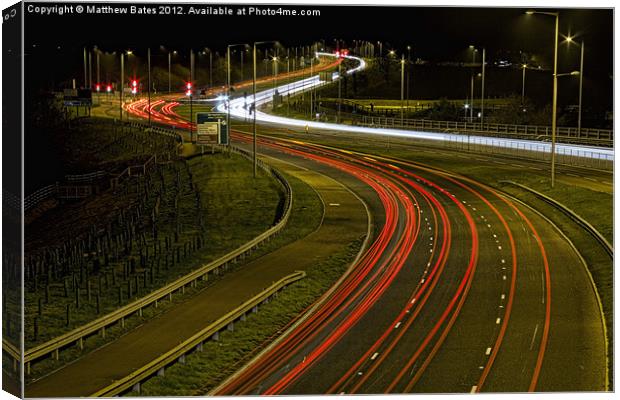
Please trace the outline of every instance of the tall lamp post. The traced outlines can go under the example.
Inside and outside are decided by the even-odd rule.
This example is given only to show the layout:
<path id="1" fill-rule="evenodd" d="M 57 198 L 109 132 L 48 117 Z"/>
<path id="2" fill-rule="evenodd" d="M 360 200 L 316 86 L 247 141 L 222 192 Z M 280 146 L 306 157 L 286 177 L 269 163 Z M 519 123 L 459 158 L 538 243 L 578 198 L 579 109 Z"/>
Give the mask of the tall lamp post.
<path id="1" fill-rule="evenodd" d="M 401 127 L 405 126 L 404 125 L 404 77 L 405 61 L 404 52 L 401 57 L 401 109 Z"/>
<path id="2" fill-rule="evenodd" d="M 150 46 L 147 50 L 147 59 L 148 79 L 147 83 L 148 83 L 147 99 L 148 103 L 147 107 L 148 111 L 148 122 L 149 128 L 151 125 L 151 55 Z"/>
<path id="3" fill-rule="evenodd" d="M 581 130 L 582 110 L 582 101 L 583 79 L 584 57 L 585 48 L 585 44 L 583 40 L 579 43 L 575 42 L 572 37 L 568 36 L 566 40 L 569 44 L 571 43 L 575 43 L 580 46 L 581 53 L 580 56 L 580 67 L 579 71 L 580 75 L 579 84 L 579 95 L 578 116 L 578 137 L 580 137 Z"/>
<path id="4" fill-rule="evenodd" d="M 529 15 L 538 14 L 551 16 L 555 17 L 554 47 L 554 59 L 553 82 L 552 114 L 552 127 L 551 150 L 551 187 L 553 188 L 555 184 L 555 168 L 556 156 L 555 152 L 556 142 L 557 107 L 557 69 L 558 47 L 559 19 L 559 12 L 549 12 L 529 10 L 525 13 Z"/>
<path id="5" fill-rule="evenodd" d="M 171 91 L 171 52 L 168 52 L 168 92 L 170 95 Z"/>
<path id="6" fill-rule="evenodd" d="M 525 86 L 526 74 L 527 64 L 524 63 L 522 66 L 522 99 L 521 103 L 522 105 L 524 104 L 525 94 Z"/>
<path id="7" fill-rule="evenodd" d="M 226 85 L 227 91 L 226 100 L 227 117 L 227 121 L 226 121 L 229 132 L 230 132 L 230 100 L 231 78 L 231 48 L 238 46 L 249 46 L 245 43 L 239 43 L 237 44 L 227 45 L 227 87 Z M 229 142 L 230 144 L 230 139 Z"/>
<path id="8" fill-rule="evenodd" d="M 171 91 L 171 67 L 172 55 L 176 55 L 177 53 L 177 51 L 175 50 L 173 51 L 168 51 L 168 92 L 170 95 Z"/>
<path id="9" fill-rule="evenodd" d="M 257 138 L 256 115 L 257 110 L 256 105 L 256 80 L 257 70 L 256 55 L 257 45 L 269 43 L 277 43 L 277 41 L 262 41 L 258 42 L 254 42 L 253 45 L 253 102 L 252 106 L 253 110 L 253 175 L 255 179 L 257 175 Z"/>
<path id="10" fill-rule="evenodd" d="M 481 105 L 480 118 L 481 130 L 482 128 L 484 116 L 484 103 L 485 81 L 485 73 L 486 55 L 485 48 L 483 48 L 482 51 L 482 69 L 481 96 Z"/>
<path id="11" fill-rule="evenodd" d="M 407 54 L 407 67 L 406 88 L 406 102 L 407 112 L 409 112 L 409 97 L 410 85 L 411 55 L 411 47 L 409 44 L 407 47 L 408 56 Z M 408 117 L 409 119 L 409 114 Z"/>
<path id="12" fill-rule="evenodd" d="M 472 65 L 472 70 L 470 76 L 470 105 L 469 110 L 470 118 L 470 122 L 473 122 L 474 98 L 475 75 L 473 71 L 473 67 Z M 476 57 L 476 53 L 479 51 L 472 45 L 470 45 L 469 48 L 472 52 L 472 64 L 475 64 Z"/>
<path id="13" fill-rule="evenodd" d="M 122 125 L 122 105 L 123 101 L 124 81 L 124 52 L 120 52 L 120 60 L 121 74 L 120 78 L 119 99 L 119 120 Z"/>
<path id="14" fill-rule="evenodd" d="M 211 49 L 205 46 L 204 51 L 209 53 L 209 88 L 213 87 L 213 76 L 212 72 L 213 72 L 212 66 L 213 60 L 213 53 Z"/>

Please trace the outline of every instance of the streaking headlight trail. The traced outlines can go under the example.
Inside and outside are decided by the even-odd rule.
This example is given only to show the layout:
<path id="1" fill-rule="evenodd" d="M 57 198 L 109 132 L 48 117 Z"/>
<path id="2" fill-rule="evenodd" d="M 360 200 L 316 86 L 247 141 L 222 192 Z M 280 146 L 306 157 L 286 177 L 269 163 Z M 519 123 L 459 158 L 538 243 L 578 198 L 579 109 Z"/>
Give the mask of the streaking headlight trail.
<path id="1" fill-rule="evenodd" d="M 320 80 L 319 74 L 296 82 L 283 85 L 256 93 L 256 121 L 288 126 L 337 131 L 355 132 L 369 134 L 441 141 L 455 141 L 462 140 L 465 136 L 456 134 L 397 129 L 362 127 L 288 118 L 272 115 L 262 112 L 257 108 L 272 101 L 275 90 L 281 96 L 291 95 L 329 84 Z M 551 153 L 551 143 L 531 140 L 502 138 L 470 135 L 468 139 L 471 143 L 504 148 L 523 149 L 539 152 Z M 608 160 L 614 161 L 614 149 L 598 147 L 556 143 L 556 154 Z M 250 110 L 254 95 L 250 95 L 245 98 L 241 97 L 230 100 L 230 113 L 232 117 L 245 119 L 253 117 Z M 358 57 L 347 55 L 341 55 L 341 57 L 359 62 L 357 66 L 344 72 L 348 75 L 358 72 L 366 68 L 366 62 Z M 224 101 L 215 108 L 220 112 L 227 112 L 226 105 Z M 318 52 L 316 56 L 329 57 L 336 57 L 335 54 Z M 340 78 L 338 72 L 334 72 L 332 77 L 335 82 Z"/>

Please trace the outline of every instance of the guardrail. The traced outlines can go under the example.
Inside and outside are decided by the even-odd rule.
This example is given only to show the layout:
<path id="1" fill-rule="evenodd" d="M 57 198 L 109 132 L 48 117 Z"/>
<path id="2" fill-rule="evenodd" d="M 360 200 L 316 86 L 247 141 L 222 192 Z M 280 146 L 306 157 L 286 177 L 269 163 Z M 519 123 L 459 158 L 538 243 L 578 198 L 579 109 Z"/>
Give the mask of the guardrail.
<path id="1" fill-rule="evenodd" d="M 110 187 L 113 189 L 117 187 L 121 179 L 126 176 L 129 178 L 133 176 L 142 175 L 146 175 L 147 169 L 149 170 L 157 164 L 157 156 L 153 155 L 143 164 L 129 166 L 124 170 L 116 176 L 110 179 Z"/>
<path id="2" fill-rule="evenodd" d="M 57 199 L 79 199 L 89 197 L 92 193 L 92 186 L 88 185 L 77 185 L 71 186 L 63 185 L 61 186 L 57 186 L 56 195 Z"/>
<path id="3" fill-rule="evenodd" d="M 397 117 L 378 117 L 362 116 L 361 123 L 365 125 L 372 125 L 386 127 L 392 127 L 408 129 L 419 129 L 446 132 L 451 131 L 485 133 L 490 133 L 508 135 L 518 135 L 526 138 L 547 137 L 551 137 L 551 127 L 547 126 L 502 124 L 452 121 L 444 121 L 417 119 L 403 119 L 401 124 L 401 119 Z M 577 140 L 581 141 L 594 140 L 601 144 L 613 145 L 613 131 L 603 129 L 581 128 L 581 131 L 573 127 L 558 127 L 556 133 L 558 139 L 567 140 Z"/>
<path id="4" fill-rule="evenodd" d="M 263 291 L 240 305 L 235 309 L 226 314 L 191 337 L 137 370 L 90 395 L 90 397 L 112 397 L 130 389 L 139 391 L 141 383 L 155 374 L 162 374 L 165 367 L 178 361 L 183 362 L 186 354 L 194 350 L 201 350 L 203 342 L 213 338 L 222 330 L 228 328 L 238 319 L 244 320 L 247 312 L 256 312 L 259 304 L 266 302 L 280 290 L 306 276 L 305 271 L 299 271 L 279 280 Z"/>
<path id="5" fill-rule="evenodd" d="M 34 207 L 42 201 L 56 194 L 56 186 L 54 183 L 53 185 L 49 185 L 39 189 L 33 193 L 28 196 L 24 198 L 24 211 L 27 211 Z"/>
<path id="6" fill-rule="evenodd" d="M 54 196 L 63 199 L 78 199 L 88 197 L 92 192 L 92 187 L 85 185 L 60 185 L 57 183 L 39 189 L 24 199 L 24 210 L 27 211 L 35 207 L 42 201 Z M 145 174 L 147 169 L 157 162 L 156 156 L 154 154 L 145 164 L 129 166 L 125 170 L 115 177 L 111 178 L 110 183 L 112 188 L 116 187 L 120 179 L 126 174 L 132 177 L 132 171 L 137 171 Z M 94 171 L 96 172 L 78 175 L 65 175 L 65 180 L 72 183 L 76 183 L 91 182 L 110 175 L 105 171 Z M 181 143 L 183 142 L 182 135 L 170 130 L 155 126 L 154 127 L 134 122 L 123 122 L 125 125 L 149 130 L 158 134 L 175 138 Z"/>
<path id="7" fill-rule="evenodd" d="M 545 161 L 550 160 L 550 144 L 541 142 L 520 142 L 522 143 L 511 142 L 511 139 L 498 137 L 472 137 L 465 135 L 445 135 L 443 142 L 445 146 L 449 148 L 481 153 L 496 154 Z M 556 149 L 556 162 L 562 164 L 580 166 L 608 170 L 613 169 L 613 155 L 599 152 L 594 152 L 586 148 L 579 149 L 570 147 L 566 148 L 559 146 Z"/>
<path id="8" fill-rule="evenodd" d="M 123 124 L 136 128 L 147 129 L 153 132 L 166 136 L 172 137 L 178 140 L 182 143 L 184 141 L 182 136 L 174 130 L 160 127 L 156 125 L 150 125 L 138 122 L 127 122 L 123 121 Z"/>
<path id="9" fill-rule="evenodd" d="M 51 197 L 55 197 L 61 199 L 79 199 L 87 197 L 92 194 L 92 186 L 88 185 L 60 185 L 58 183 L 46 186 L 40 189 L 28 196 L 24 198 L 24 211 L 28 211 L 37 206 L 41 202 Z"/>
<path id="10" fill-rule="evenodd" d="M 108 172 L 104 171 L 95 171 L 97 172 L 86 173 L 88 174 L 72 175 L 65 175 L 65 180 L 69 182 L 92 182 L 93 180 L 97 180 L 108 175 Z"/>
<path id="11" fill-rule="evenodd" d="M 447 121 L 420 119 L 410 119 L 404 118 L 401 123 L 400 117 L 371 116 L 346 112 L 340 112 L 340 119 L 337 112 L 323 107 L 320 111 L 320 121 L 341 123 L 368 127 L 394 129 L 419 130 L 432 132 L 472 134 L 486 136 L 535 140 L 551 140 L 551 127 L 536 125 L 520 125 L 455 121 Z M 558 127 L 556 131 L 557 142 L 565 143 L 613 147 L 613 130 L 602 129 L 567 127 Z"/>
<path id="12" fill-rule="evenodd" d="M 516 186 L 533 194 L 554 207 L 558 209 L 579 225 L 598 241 L 610 257 L 613 259 L 613 247 L 600 232 L 584 219 L 573 211 L 562 204 L 544 194 L 539 192 L 524 185 L 511 181 L 503 180 L 499 183 L 507 183 Z"/>
<path id="13" fill-rule="evenodd" d="M 17 372 L 17 368 L 19 364 L 19 360 L 21 359 L 21 353 L 19 349 L 11 343 L 6 340 L 3 337 L 2 342 L 3 351 L 8 354 L 12 361 L 12 365 L 14 373 L 15 372 Z"/>
<path id="14" fill-rule="evenodd" d="M 64 334 L 32 348 L 25 352 L 23 361 L 26 367 L 25 374 L 29 375 L 31 363 L 45 356 L 52 354 L 55 359 L 59 359 L 59 352 L 62 348 L 74 343 L 83 349 L 83 338 L 98 332 L 105 336 L 105 328 L 118 322 L 124 327 L 124 319 L 136 313 L 141 314 L 143 309 L 151 305 L 157 306 L 159 301 L 166 297 L 171 298 L 173 293 L 178 290 L 183 291 L 186 286 L 193 285 L 199 280 L 206 280 L 209 273 L 217 273 L 218 269 L 242 258 L 263 243 L 268 241 L 282 230 L 288 221 L 292 207 L 292 188 L 286 179 L 278 172 L 260 160 L 258 160 L 258 165 L 268 173 L 276 178 L 284 188 L 286 198 L 282 216 L 276 224 L 250 241 L 240 247 L 163 287 L 134 302 L 120 308 L 115 311 Z M 231 150 L 251 160 L 253 156 L 243 150 L 231 146 Z M 3 346 L 3 351 L 19 363 L 21 359 L 13 357 L 10 351 Z"/>

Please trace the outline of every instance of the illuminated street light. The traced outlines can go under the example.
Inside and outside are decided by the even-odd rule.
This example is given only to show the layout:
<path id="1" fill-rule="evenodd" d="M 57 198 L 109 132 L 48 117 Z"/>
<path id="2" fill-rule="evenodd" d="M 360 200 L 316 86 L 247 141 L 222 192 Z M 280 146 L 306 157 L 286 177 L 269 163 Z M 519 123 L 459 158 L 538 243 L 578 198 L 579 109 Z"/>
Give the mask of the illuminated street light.
<path id="1" fill-rule="evenodd" d="M 256 79 L 257 69 L 256 58 L 257 60 L 256 53 L 257 45 L 262 44 L 271 43 L 278 44 L 278 41 L 262 41 L 258 42 L 254 42 L 253 45 L 253 101 L 252 105 L 253 121 L 253 175 L 255 179 L 257 176 L 257 139 L 256 118 L 256 114 L 257 110 L 256 105 Z"/>
<path id="2" fill-rule="evenodd" d="M 232 47 L 241 46 L 245 46 L 243 47 L 250 46 L 246 43 L 240 43 L 236 44 L 232 44 L 227 46 L 227 84 L 226 89 L 227 87 L 226 97 L 227 121 L 226 120 L 227 126 L 230 131 L 230 100 L 231 94 L 230 96 L 231 82 L 231 53 L 230 51 Z M 211 58 L 210 60 L 210 69 L 211 67 Z M 213 53 L 209 50 L 210 55 Z M 211 69 L 210 72 L 211 75 Z"/>
<path id="3" fill-rule="evenodd" d="M 473 122 L 473 116 L 474 92 L 475 80 L 475 76 L 473 72 L 473 66 L 472 67 L 472 73 L 470 73 L 470 101 L 472 106 L 470 110 L 470 122 Z M 474 45 L 469 45 L 469 48 L 472 52 L 472 65 L 476 65 L 475 64 L 476 56 L 477 51 L 478 53 L 478 49 L 476 49 Z"/>
<path id="4" fill-rule="evenodd" d="M 406 106 L 408 113 L 409 111 L 409 102 L 410 80 L 411 58 L 411 52 L 412 48 L 409 44 L 407 47 L 407 66 L 406 87 Z"/>
<path id="5" fill-rule="evenodd" d="M 559 23 L 559 12 L 548 12 L 530 10 L 526 11 L 527 15 L 539 14 L 551 16 L 555 17 L 554 49 L 554 59 L 553 82 L 552 114 L 552 122 L 551 155 L 551 186 L 553 189 L 555 182 L 555 162 L 556 156 L 555 152 L 556 142 L 557 107 L 557 69 L 558 47 Z"/>
<path id="6" fill-rule="evenodd" d="M 167 54 L 168 62 L 168 93 L 171 93 L 171 67 L 172 55 L 176 55 L 177 53 L 177 51 L 172 51 L 168 50 Z M 166 49 L 162 46 L 159 46 L 164 50 Z"/>
<path id="7" fill-rule="evenodd" d="M 404 76 L 405 62 L 404 52 L 401 57 L 401 127 L 404 126 Z"/>
<path id="8" fill-rule="evenodd" d="M 525 63 L 523 64 L 522 65 L 522 100 L 521 104 L 523 105 L 524 104 L 525 88 L 525 83 L 527 64 Z"/>
<path id="9" fill-rule="evenodd" d="M 272 58 L 273 64 L 273 79 L 274 95 L 275 97 L 277 84 L 278 66 L 277 60 L 278 62 L 278 58 L 277 56 L 273 56 Z M 312 63 L 312 57 L 311 59 L 311 65 Z M 275 103 L 275 99 L 274 98 L 274 103 Z M 275 104 L 274 105 L 274 110 L 275 108 Z"/>
<path id="10" fill-rule="evenodd" d="M 580 74 L 580 72 L 578 71 L 572 71 L 572 72 L 557 74 L 557 77 L 568 76 L 579 76 Z"/>
<path id="11" fill-rule="evenodd" d="M 580 70 L 578 71 L 580 76 L 579 83 L 579 95 L 578 116 L 578 137 L 580 137 L 581 130 L 582 110 L 582 101 L 583 79 L 584 57 L 585 48 L 585 44 L 583 40 L 579 44 L 570 36 L 566 37 L 566 42 L 570 44 L 572 43 L 577 44 L 580 48 L 581 52 L 580 57 Z"/>

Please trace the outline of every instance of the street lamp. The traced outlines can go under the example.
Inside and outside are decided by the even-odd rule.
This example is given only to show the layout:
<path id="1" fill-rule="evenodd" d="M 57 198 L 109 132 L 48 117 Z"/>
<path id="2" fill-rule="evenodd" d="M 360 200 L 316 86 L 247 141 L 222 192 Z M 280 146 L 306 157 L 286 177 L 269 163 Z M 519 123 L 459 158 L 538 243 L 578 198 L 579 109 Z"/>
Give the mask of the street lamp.
<path id="1" fill-rule="evenodd" d="M 227 94 L 226 98 L 227 120 L 227 128 L 230 133 L 230 100 L 231 78 L 231 53 L 230 51 L 232 47 L 241 46 L 248 46 L 248 43 L 240 43 L 227 46 Z"/>
<path id="2" fill-rule="evenodd" d="M 148 115 L 148 124 L 150 128 L 151 126 L 151 55 L 150 46 L 147 50 L 147 60 L 148 78 L 147 82 L 148 84 L 147 99 L 148 105 L 147 103 Z"/>
<path id="3" fill-rule="evenodd" d="M 209 88 L 213 87 L 213 83 L 212 66 L 212 61 L 213 53 L 211 49 L 206 47 L 205 46 L 204 51 L 209 53 Z"/>
<path id="4" fill-rule="evenodd" d="M 315 108 L 318 107 L 314 104 L 317 102 L 317 89 L 313 86 L 310 90 L 310 118 L 312 119 L 316 117 Z M 310 77 L 314 76 L 314 59 L 317 58 L 318 60 L 317 47 L 316 43 L 311 46 L 310 65 Z"/>
<path id="5" fill-rule="evenodd" d="M 401 57 L 401 109 L 401 127 L 405 126 L 404 125 L 404 77 L 405 61 L 404 52 Z"/>
<path id="6" fill-rule="evenodd" d="M 525 63 L 523 64 L 522 65 L 522 100 L 521 105 L 525 104 L 524 103 L 525 91 L 525 84 L 526 74 L 527 64 Z"/>
<path id="7" fill-rule="evenodd" d="M 124 57 L 125 53 L 120 51 L 121 77 L 119 95 L 119 119 L 121 123 L 122 121 L 122 106 L 123 102 L 124 82 Z M 132 54 L 133 54 L 131 50 L 126 51 L 126 52 L 128 56 Z"/>
<path id="8" fill-rule="evenodd" d="M 583 82 L 583 78 L 584 58 L 585 44 L 583 40 L 579 43 L 575 42 L 571 36 L 566 38 L 567 43 L 574 43 L 580 46 L 581 53 L 580 56 L 580 67 L 579 74 L 580 72 L 579 87 L 579 94 L 578 117 L 578 137 L 580 137 L 581 130 L 582 108 L 582 96 Z"/>
<path id="9" fill-rule="evenodd" d="M 471 106 L 469 112 L 470 110 L 470 122 L 473 122 L 473 111 L 474 107 L 473 106 L 474 102 L 473 98 L 474 98 L 475 75 L 473 72 L 473 65 L 475 65 L 476 55 L 478 51 L 473 45 L 470 45 L 469 48 L 472 52 L 472 70 L 470 74 L 470 100 Z"/>
<path id="10" fill-rule="evenodd" d="M 170 95 L 171 91 L 171 66 L 172 56 L 177 54 L 177 52 L 176 50 L 172 51 L 168 50 L 168 92 Z M 165 50 L 165 49 L 162 45 L 161 48 Z"/>
<path id="11" fill-rule="evenodd" d="M 277 44 L 277 41 L 262 41 L 258 42 L 254 42 L 253 45 L 253 102 L 252 106 L 253 110 L 253 175 L 255 179 L 257 175 L 257 140 L 256 117 L 256 80 L 257 70 L 256 55 L 257 45 L 269 43 L 273 43 Z"/>
<path id="12" fill-rule="evenodd" d="M 287 82 L 287 117 L 291 116 L 290 115 L 290 81 L 291 83 L 290 76 L 290 50 L 291 49 L 287 48 L 287 57 L 286 55 L 287 63 L 287 75 L 289 78 Z"/>
<path id="13" fill-rule="evenodd" d="M 556 135 L 557 113 L 557 69 L 558 47 L 559 19 L 559 12 L 548 12 L 529 10 L 525 12 L 529 15 L 538 14 L 551 16 L 555 17 L 554 49 L 554 61 L 553 84 L 552 113 L 552 130 L 551 153 L 551 186 L 553 189 L 555 182 L 555 163 L 556 155 L 555 157 Z"/>
<path id="14" fill-rule="evenodd" d="M 273 56 L 272 58 L 273 64 L 273 79 L 274 97 L 275 95 L 276 88 L 277 84 L 278 66 L 278 58 L 277 56 Z"/>
<path id="15" fill-rule="evenodd" d="M 409 97 L 410 83 L 409 85 L 410 79 L 411 59 L 411 47 L 409 44 L 407 47 L 407 67 L 406 88 L 406 105 L 408 113 L 409 111 Z"/>
<path id="16" fill-rule="evenodd" d="M 482 72 L 481 93 L 481 101 L 480 122 L 480 126 L 482 130 L 482 128 L 484 115 L 484 103 L 485 81 L 485 73 L 486 55 L 485 48 L 483 48 L 482 51 Z"/>

